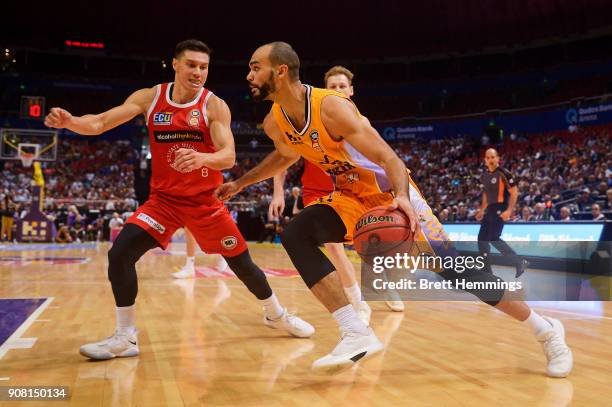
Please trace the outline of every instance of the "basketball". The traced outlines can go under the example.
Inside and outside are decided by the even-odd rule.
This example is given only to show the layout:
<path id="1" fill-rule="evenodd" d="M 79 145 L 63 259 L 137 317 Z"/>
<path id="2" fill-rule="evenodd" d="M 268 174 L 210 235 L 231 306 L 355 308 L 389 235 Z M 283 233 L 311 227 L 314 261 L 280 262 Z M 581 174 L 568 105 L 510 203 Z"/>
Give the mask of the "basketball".
<path id="1" fill-rule="evenodd" d="M 410 228 L 410 223 L 406 214 L 399 210 L 391 210 L 386 206 L 378 206 L 367 211 L 356 223 L 353 235 L 355 248 L 360 257 L 367 263 L 371 263 L 372 258 L 378 256 L 393 256 L 397 253 L 410 252 L 414 238 L 414 235 Z"/>

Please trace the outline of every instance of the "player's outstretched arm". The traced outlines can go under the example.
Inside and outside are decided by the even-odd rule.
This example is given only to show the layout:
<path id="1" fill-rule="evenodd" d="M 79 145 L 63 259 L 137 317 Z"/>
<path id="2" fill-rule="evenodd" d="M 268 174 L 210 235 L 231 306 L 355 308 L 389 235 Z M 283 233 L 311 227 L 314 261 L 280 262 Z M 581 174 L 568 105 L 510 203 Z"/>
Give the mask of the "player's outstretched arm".
<path id="1" fill-rule="evenodd" d="M 409 181 L 405 165 L 387 143 L 383 140 L 375 129 L 359 115 L 354 105 L 349 101 L 343 98 L 334 96 L 328 96 L 323 99 L 321 110 L 322 122 L 332 137 L 338 140 L 344 139 L 369 160 L 383 168 L 392 185 L 395 195 L 391 209 L 399 208 L 409 216 L 412 232 L 416 230 L 418 219 L 408 197 L 408 187 Z"/>
<path id="2" fill-rule="evenodd" d="M 275 145 L 275 150 L 267 156 L 256 166 L 235 181 L 223 184 L 216 189 L 215 194 L 219 199 L 224 200 L 228 199 L 240 191 L 247 186 L 267 179 L 284 170 L 299 160 L 300 156 L 284 143 L 283 135 L 272 117 L 269 113 L 264 120 L 263 126 L 266 134 L 271 138 Z"/>
<path id="3" fill-rule="evenodd" d="M 234 138 L 231 129 L 231 113 L 225 101 L 213 95 L 208 102 L 207 108 L 207 112 L 211 137 L 217 151 L 213 153 L 201 153 L 191 149 L 180 149 L 175 152 L 175 167 L 182 172 L 189 172 L 204 167 L 219 170 L 231 168 L 234 166 L 236 156 Z"/>
<path id="4" fill-rule="evenodd" d="M 66 110 L 61 108 L 55 107 L 51 109 L 49 114 L 45 117 L 45 124 L 47 127 L 60 128 L 66 128 L 82 135 L 98 135 L 130 120 L 140 114 L 145 114 L 155 95 L 155 88 L 148 88 L 139 90 L 130 95 L 123 104 L 102 113 L 94 115 L 90 114 L 82 116 L 74 116 Z"/>

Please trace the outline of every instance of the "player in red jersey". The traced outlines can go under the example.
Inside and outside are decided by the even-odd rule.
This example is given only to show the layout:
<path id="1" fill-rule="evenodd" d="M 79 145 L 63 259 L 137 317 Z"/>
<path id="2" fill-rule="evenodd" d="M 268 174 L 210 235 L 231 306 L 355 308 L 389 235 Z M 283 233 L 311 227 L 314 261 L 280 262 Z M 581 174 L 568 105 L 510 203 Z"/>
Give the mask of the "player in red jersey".
<path id="1" fill-rule="evenodd" d="M 346 295 L 360 317 L 368 325 L 372 309 L 361 298 L 361 291 L 355 277 L 356 273 L 353 265 L 346 255 L 343 243 L 325 243 L 324 246 L 332 263 L 336 267 Z M 305 206 L 323 196 L 330 194 L 334 189 L 332 178 L 308 160 L 303 160 L 304 167 L 301 179 L 303 187 L 303 201 Z M 325 73 L 324 80 L 326 88 L 342 93 L 351 98 L 354 93 L 352 82 L 354 76 L 352 72 L 343 66 L 334 66 Z M 271 217 L 282 212 L 284 207 L 284 182 L 287 171 L 283 172 L 274 176 L 274 194 L 269 209 Z M 399 300 L 385 302 L 391 310 L 400 312 L 404 310 L 404 303 Z M 369 124 L 368 119 L 362 116 L 363 120 Z"/>
<path id="2" fill-rule="evenodd" d="M 117 329 L 112 336 L 102 341 L 81 346 L 80 353 L 95 360 L 139 355 L 135 324 L 135 301 L 138 289 L 135 262 L 151 248 L 159 246 L 165 249 L 176 229 L 187 226 L 204 252 L 222 254 L 235 274 L 262 303 L 265 311 L 264 324 L 272 328 L 281 328 L 298 337 L 310 337 L 315 329 L 306 322 L 287 313 L 272 291 L 263 272 L 252 262 L 245 241 L 223 203 L 213 196 L 213 190 L 223 182 L 221 170 L 233 167 L 235 160 L 234 142 L 230 127 L 231 115 L 226 103 L 203 86 L 207 78 L 211 51 L 202 41 L 186 40 L 177 44 L 173 61 L 175 81 L 139 90 L 130 95 L 123 104 L 98 115 L 74 116 L 64 109 L 54 107 L 44 121 L 48 127 L 67 128 L 82 135 L 98 135 L 130 120 L 139 115 L 144 115 L 149 132 L 152 160 L 151 194 L 148 201 L 130 217 L 108 253 L 109 264 L 108 273 L 116 303 Z"/>

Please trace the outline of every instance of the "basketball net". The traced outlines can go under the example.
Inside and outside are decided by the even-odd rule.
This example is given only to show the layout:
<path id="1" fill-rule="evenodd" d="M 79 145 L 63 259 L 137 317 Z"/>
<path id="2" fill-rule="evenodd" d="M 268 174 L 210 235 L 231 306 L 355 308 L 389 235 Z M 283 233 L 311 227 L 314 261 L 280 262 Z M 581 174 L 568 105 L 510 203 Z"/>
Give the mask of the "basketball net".
<path id="1" fill-rule="evenodd" d="M 31 167 L 32 164 L 35 158 L 35 154 L 31 153 L 23 152 L 21 152 L 19 156 L 23 166 L 26 167 Z"/>

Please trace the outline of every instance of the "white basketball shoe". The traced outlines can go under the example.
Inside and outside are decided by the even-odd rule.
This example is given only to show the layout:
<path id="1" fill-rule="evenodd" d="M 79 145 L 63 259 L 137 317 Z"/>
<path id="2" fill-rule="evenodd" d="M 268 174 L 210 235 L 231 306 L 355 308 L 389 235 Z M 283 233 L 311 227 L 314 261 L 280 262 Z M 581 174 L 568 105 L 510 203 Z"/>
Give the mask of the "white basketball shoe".
<path id="1" fill-rule="evenodd" d="M 313 335 L 316 329 L 312 325 L 298 317 L 289 313 L 285 308 L 283 313 L 278 319 L 269 319 L 265 314 L 263 321 L 266 326 L 273 329 L 282 329 L 288 332 L 295 337 L 303 338 L 307 338 Z"/>
<path id="2" fill-rule="evenodd" d="M 544 332 L 536 338 L 541 344 L 547 359 L 547 376 L 554 377 L 562 378 L 568 376 L 572 369 L 573 365 L 573 356 L 571 350 L 565 342 L 565 331 L 562 324 L 559 320 L 549 317 L 541 316 L 552 325 L 551 329 Z"/>
<path id="3" fill-rule="evenodd" d="M 352 332 L 344 332 L 338 345 L 333 349 L 331 353 L 315 361 L 312 366 L 313 370 L 323 371 L 327 373 L 336 373 L 352 366 L 359 361 L 370 357 L 383 350 L 384 346 L 376 336 L 369 327 L 366 335 Z"/>
<path id="4" fill-rule="evenodd" d="M 102 360 L 112 359 L 116 357 L 128 357 L 137 356 L 139 352 L 137 333 L 136 329 L 131 333 L 120 333 L 117 329 L 112 336 L 100 341 L 84 345 L 80 347 L 80 354 L 91 359 Z"/>

